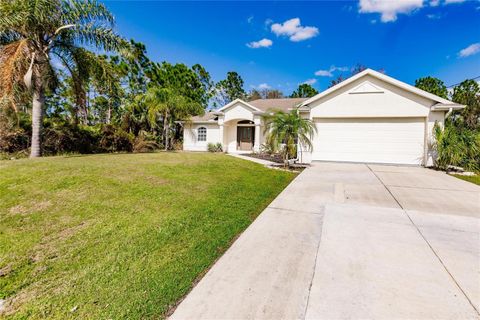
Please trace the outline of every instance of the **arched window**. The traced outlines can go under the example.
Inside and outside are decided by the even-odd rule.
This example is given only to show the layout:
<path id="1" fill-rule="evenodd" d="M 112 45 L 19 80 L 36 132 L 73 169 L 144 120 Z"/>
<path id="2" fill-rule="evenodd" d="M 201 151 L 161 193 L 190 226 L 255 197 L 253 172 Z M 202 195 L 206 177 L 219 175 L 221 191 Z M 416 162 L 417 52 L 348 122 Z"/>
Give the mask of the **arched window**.
<path id="1" fill-rule="evenodd" d="M 196 131 L 198 131 L 197 136 L 198 141 L 206 141 L 207 135 L 207 129 L 205 127 L 201 127 Z"/>

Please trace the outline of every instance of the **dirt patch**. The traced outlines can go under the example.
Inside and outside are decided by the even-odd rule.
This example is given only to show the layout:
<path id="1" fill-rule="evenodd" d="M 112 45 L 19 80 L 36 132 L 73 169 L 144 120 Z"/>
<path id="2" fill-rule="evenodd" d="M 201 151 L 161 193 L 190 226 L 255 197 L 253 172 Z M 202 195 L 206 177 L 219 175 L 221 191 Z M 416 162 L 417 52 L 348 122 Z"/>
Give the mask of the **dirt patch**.
<path id="1" fill-rule="evenodd" d="M 59 254 L 59 243 L 65 241 L 89 225 L 87 224 L 89 223 L 83 222 L 75 226 L 69 227 L 64 229 L 59 232 L 54 232 L 50 235 L 43 238 L 41 242 L 36 246 L 34 247 L 33 251 L 30 255 L 30 261 L 36 263 L 42 260 L 51 259 L 55 259 Z"/>
<path id="2" fill-rule="evenodd" d="M 26 293 L 28 292 L 21 292 L 13 296 L 5 299 L 2 304 L 2 308 L 0 308 L 0 316 L 10 316 L 14 314 L 22 304 L 29 300 L 32 296 L 33 295 Z"/>
<path id="3" fill-rule="evenodd" d="M 12 268 L 11 264 L 9 264 L 1 268 L 0 269 L 0 277 L 2 277 L 6 276 L 10 273 L 12 272 Z"/>
<path id="4" fill-rule="evenodd" d="M 140 178 L 143 182 L 147 183 L 152 186 L 159 186 L 167 184 L 168 182 L 167 180 L 154 176 L 144 175 L 144 176 Z"/>
<path id="5" fill-rule="evenodd" d="M 48 201 L 42 201 L 36 204 L 35 207 L 35 211 L 42 211 L 50 207 L 51 206 L 51 202 L 47 200 Z"/>
<path id="6" fill-rule="evenodd" d="M 51 206 L 51 202 L 47 200 L 47 201 L 34 202 L 29 204 L 28 206 L 20 205 L 14 206 L 9 209 L 9 213 L 13 215 L 26 215 L 34 212 L 43 211 L 47 209 Z"/>
<path id="7" fill-rule="evenodd" d="M 28 209 L 21 205 L 17 205 L 17 206 L 12 207 L 9 209 L 9 213 L 15 215 L 23 215 L 27 213 L 28 213 Z"/>

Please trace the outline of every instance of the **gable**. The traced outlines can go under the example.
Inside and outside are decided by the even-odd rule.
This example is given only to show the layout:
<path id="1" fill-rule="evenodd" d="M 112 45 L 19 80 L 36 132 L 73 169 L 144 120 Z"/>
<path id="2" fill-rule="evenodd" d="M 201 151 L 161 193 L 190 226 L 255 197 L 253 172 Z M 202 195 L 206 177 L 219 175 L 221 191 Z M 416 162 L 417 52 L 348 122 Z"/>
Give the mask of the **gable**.
<path id="1" fill-rule="evenodd" d="M 358 86 L 352 89 L 349 93 L 352 94 L 374 93 L 383 93 L 384 91 L 380 88 L 371 83 L 371 82 L 367 80 L 363 82 Z"/>
<path id="2" fill-rule="evenodd" d="M 311 117 L 419 117 L 424 117 L 428 115 L 431 106 L 438 102 L 417 94 L 371 75 L 366 74 L 335 90 L 332 90 L 309 104 L 311 111 Z"/>
<path id="3" fill-rule="evenodd" d="M 254 110 L 246 104 L 240 101 L 238 101 L 227 108 L 223 110 L 224 114 L 224 121 L 237 120 L 249 120 L 253 121 L 254 117 L 253 111 L 254 112 L 256 111 Z"/>

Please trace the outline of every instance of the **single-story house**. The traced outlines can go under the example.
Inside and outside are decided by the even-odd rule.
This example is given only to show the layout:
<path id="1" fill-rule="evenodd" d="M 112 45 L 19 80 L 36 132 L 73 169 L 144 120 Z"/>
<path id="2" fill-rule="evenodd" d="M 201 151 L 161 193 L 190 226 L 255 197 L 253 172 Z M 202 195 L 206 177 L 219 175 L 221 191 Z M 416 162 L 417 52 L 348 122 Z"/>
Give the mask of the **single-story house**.
<path id="1" fill-rule="evenodd" d="M 428 165 L 432 163 L 431 147 L 433 126 L 437 122 L 442 125 L 448 113 L 464 107 L 373 70 L 368 69 L 310 98 L 262 99 L 251 101 L 235 100 L 217 110 L 184 122 L 184 150 L 205 151 L 208 143 L 221 143 L 225 152 L 232 153 L 258 152 L 265 141 L 263 116 L 273 110 L 289 111 L 295 109 L 315 123 L 317 131 L 312 139 L 313 151 L 299 145 L 298 162 L 307 163 L 314 161 L 332 161 Z"/>

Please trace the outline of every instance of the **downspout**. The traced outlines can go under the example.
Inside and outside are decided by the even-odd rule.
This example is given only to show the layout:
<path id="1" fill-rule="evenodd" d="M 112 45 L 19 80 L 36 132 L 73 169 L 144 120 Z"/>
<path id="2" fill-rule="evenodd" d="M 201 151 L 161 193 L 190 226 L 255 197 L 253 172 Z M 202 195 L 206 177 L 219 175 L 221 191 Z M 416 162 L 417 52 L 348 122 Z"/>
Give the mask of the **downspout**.
<path id="1" fill-rule="evenodd" d="M 453 112 L 453 108 L 451 107 L 450 107 L 448 112 L 445 114 L 445 118 L 446 118 Z"/>

